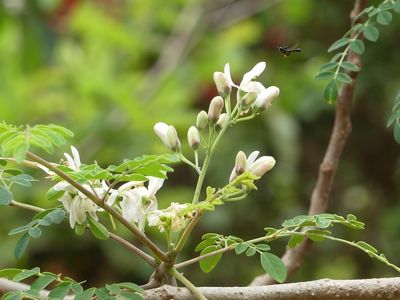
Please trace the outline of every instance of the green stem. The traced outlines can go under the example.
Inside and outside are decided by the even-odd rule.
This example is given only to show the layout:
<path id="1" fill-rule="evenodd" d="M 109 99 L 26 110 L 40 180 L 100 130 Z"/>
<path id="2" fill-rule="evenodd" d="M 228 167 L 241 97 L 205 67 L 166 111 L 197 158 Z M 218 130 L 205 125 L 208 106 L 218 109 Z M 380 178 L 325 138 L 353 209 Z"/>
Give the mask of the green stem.
<path id="1" fill-rule="evenodd" d="M 198 167 L 196 163 L 196 165 L 194 164 L 189 160 L 181 153 L 179 153 L 180 158 L 182 161 L 195 169 L 197 173 L 200 173 L 199 167 Z"/>
<path id="2" fill-rule="evenodd" d="M 170 275 L 172 275 L 173 276 L 189 289 L 196 297 L 197 299 L 202 300 L 207 300 L 207 298 L 202 294 L 201 293 L 199 289 L 194 285 L 186 278 L 182 275 L 184 274 L 178 272 L 175 268 L 172 268 L 167 271 Z"/>
<path id="3" fill-rule="evenodd" d="M 21 208 L 36 212 L 41 212 L 46 210 L 40 207 L 35 206 L 23 203 L 13 200 L 12 200 L 10 204 L 10 206 L 18 207 Z"/>
<path id="4" fill-rule="evenodd" d="M 47 161 L 31 152 L 28 152 L 27 155 L 31 160 L 40 164 L 46 167 L 76 188 L 79 191 L 86 196 L 91 200 L 97 205 L 102 208 L 106 211 L 116 219 L 129 230 L 160 260 L 166 262 L 170 262 L 169 256 L 160 249 L 149 239 L 139 229 L 136 225 L 132 224 L 120 215 L 115 209 L 108 205 L 100 198 L 85 188 L 75 180 L 65 173 Z"/>

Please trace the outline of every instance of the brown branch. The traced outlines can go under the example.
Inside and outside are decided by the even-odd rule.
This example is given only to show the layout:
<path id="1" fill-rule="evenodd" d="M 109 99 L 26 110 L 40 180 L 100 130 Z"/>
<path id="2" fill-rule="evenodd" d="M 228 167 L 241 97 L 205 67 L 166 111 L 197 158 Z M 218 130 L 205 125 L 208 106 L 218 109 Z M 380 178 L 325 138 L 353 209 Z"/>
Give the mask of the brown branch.
<path id="1" fill-rule="evenodd" d="M 341 155 L 345 145 L 351 132 L 351 121 L 350 116 L 352 104 L 352 100 L 357 77 L 358 73 L 353 72 L 348 73 L 352 80 L 351 84 L 342 85 L 336 105 L 335 119 L 329 143 L 322 162 L 319 168 L 319 172 L 317 182 L 312 193 L 308 215 L 320 214 L 327 210 L 329 197 L 335 177 Z M 288 275 L 292 274 L 301 266 L 304 257 L 307 253 L 313 241 L 306 239 L 302 244 L 293 249 L 287 248 L 285 253 L 282 258 L 287 268 Z M 249 286 L 255 286 L 274 283 L 273 279 L 267 275 L 265 274 L 256 277 Z M 367 3 L 367 0 L 356 0 L 355 5 L 350 15 L 351 21 L 363 10 Z M 352 63 L 361 67 L 361 61 L 360 56 L 350 51 L 347 59 Z"/>
<path id="2" fill-rule="evenodd" d="M 317 300 L 326 300 L 349 299 L 355 300 L 390 299 L 397 299 L 400 295 L 400 277 L 394 278 L 370 279 L 348 280 L 336 280 L 324 279 L 315 281 L 266 286 L 254 287 L 200 287 L 199 290 L 207 299 L 229 300 L 246 299 L 259 300 L 263 299 L 276 300 L 306 300 L 310 299 Z M 146 291 L 145 296 L 145 300 L 161 300 L 165 299 L 184 300 L 193 299 L 193 295 L 188 289 L 169 286 L 164 286 L 156 289 Z"/>
<path id="3" fill-rule="evenodd" d="M 323 279 L 314 281 L 274 285 L 254 287 L 200 287 L 199 289 L 204 296 L 208 299 L 229 300 L 246 299 L 259 300 L 263 299 L 276 300 L 287 300 L 291 299 L 302 300 L 335 300 L 339 299 L 356 300 L 395 299 L 399 299 L 400 295 L 400 277 L 393 277 L 391 278 L 360 279 L 354 280 L 337 280 Z M 145 300 L 161 300 L 165 299 L 184 300 L 188 300 L 193 299 L 193 295 L 188 289 L 165 285 L 161 287 L 145 291 Z M 29 290 L 30 286 L 25 284 L 0 278 L 0 293 L 4 293 L 12 291 Z M 48 291 L 42 291 L 42 296 L 48 295 Z M 67 296 L 70 300 L 73 297 Z"/>

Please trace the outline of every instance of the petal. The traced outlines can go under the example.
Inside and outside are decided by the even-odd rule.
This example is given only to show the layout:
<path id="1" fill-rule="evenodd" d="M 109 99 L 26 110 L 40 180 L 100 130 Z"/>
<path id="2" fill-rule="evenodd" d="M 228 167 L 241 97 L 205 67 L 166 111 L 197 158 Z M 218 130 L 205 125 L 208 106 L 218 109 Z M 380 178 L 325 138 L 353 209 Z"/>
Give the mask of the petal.
<path id="1" fill-rule="evenodd" d="M 163 142 L 167 147 L 168 145 L 167 134 L 169 127 L 166 123 L 160 122 L 159 122 L 155 124 L 153 128 L 156 134 Z"/>
<path id="2" fill-rule="evenodd" d="M 259 82 L 255 81 L 251 81 L 247 83 L 247 84 L 240 87 L 241 89 L 242 90 L 248 93 L 249 92 L 254 92 L 258 94 L 264 93 L 263 92 L 267 89 Z"/>
<path id="3" fill-rule="evenodd" d="M 74 193 L 74 194 L 78 192 L 76 188 L 74 187 L 69 183 L 65 181 L 61 181 L 54 185 L 52 189 L 56 191 L 65 191 L 70 193 Z"/>
<path id="4" fill-rule="evenodd" d="M 235 82 L 233 82 L 231 76 L 230 67 L 229 63 L 226 63 L 224 67 L 224 72 L 227 80 L 230 85 L 232 86 L 239 87 L 233 83 Z"/>
<path id="5" fill-rule="evenodd" d="M 130 190 L 131 188 L 135 186 L 135 187 L 143 184 L 144 181 L 130 181 L 126 183 L 125 183 L 118 188 L 118 193 L 122 193 L 122 192 Z"/>
<path id="6" fill-rule="evenodd" d="M 71 145 L 71 151 L 76 168 L 79 169 L 81 165 L 80 156 L 78 151 L 75 147 Z"/>
<path id="7" fill-rule="evenodd" d="M 264 70 L 266 66 L 266 63 L 264 62 L 259 62 L 248 72 L 245 74 L 244 75 L 241 84 L 240 82 L 240 87 L 247 85 L 251 80 L 259 76 Z"/>
<path id="8" fill-rule="evenodd" d="M 246 170 L 250 169 L 251 168 L 253 164 L 260 152 L 258 151 L 253 151 L 249 156 L 247 159 L 246 164 Z"/>
<path id="9" fill-rule="evenodd" d="M 274 158 L 271 156 L 263 156 L 256 160 L 252 166 L 249 171 L 253 174 L 259 177 L 261 177 L 268 171 L 273 168 L 276 162 Z"/>
<path id="10" fill-rule="evenodd" d="M 151 176 L 146 177 L 149 179 L 148 186 L 148 196 L 154 196 L 156 193 L 162 186 L 165 180 L 164 178 L 160 178 Z"/>
<path id="11" fill-rule="evenodd" d="M 67 212 L 71 212 L 72 198 L 70 194 L 66 192 L 58 199 L 63 205 Z"/>
<path id="12" fill-rule="evenodd" d="M 72 168 L 73 170 L 77 170 L 77 168 L 73 159 L 68 153 L 64 153 L 65 158 L 66 156 L 67 162 L 68 167 Z"/>

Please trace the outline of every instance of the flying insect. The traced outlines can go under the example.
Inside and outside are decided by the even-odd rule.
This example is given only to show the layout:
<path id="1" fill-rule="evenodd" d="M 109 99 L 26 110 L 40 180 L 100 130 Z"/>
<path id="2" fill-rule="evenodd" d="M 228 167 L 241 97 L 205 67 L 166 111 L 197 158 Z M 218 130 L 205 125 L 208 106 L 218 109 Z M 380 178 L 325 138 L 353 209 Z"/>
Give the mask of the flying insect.
<path id="1" fill-rule="evenodd" d="M 286 59 L 292 52 L 302 52 L 302 49 L 300 48 L 293 48 L 285 46 L 279 46 L 281 47 L 277 47 L 280 53 L 282 53 Z"/>

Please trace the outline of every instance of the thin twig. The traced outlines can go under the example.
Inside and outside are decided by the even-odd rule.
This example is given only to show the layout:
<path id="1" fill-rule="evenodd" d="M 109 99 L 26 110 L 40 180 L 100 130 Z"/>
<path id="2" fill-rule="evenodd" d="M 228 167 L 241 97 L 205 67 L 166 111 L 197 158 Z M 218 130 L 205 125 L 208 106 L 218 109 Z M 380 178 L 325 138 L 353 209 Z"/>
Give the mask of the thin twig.
<path id="1" fill-rule="evenodd" d="M 329 197 L 333 184 L 341 155 L 345 145 L 351 132 L 351 120 L 350 118 L 353 95 L 358 72 L 348 72 L 353 81 L 349 84 L 342 85 L 336 105 L 335 119 L 329 143 L 322 162 L 320 165 L 317 182 L 312 193 L 309 210 L 309 215 L 321 214 L 327 210 Z M 295 248 L 287 248 L 285 253 L 282 258 L 286 266 L 289 276 L 297 270 L 301 266 L 304 257 L 307 253 L 312 243 L 308 238 Z M 274 283 L 274 281 L 270 276 L 263 274 L 255 278 L 250 284 L 250 286 L 255 286 Z M 367 0 L 356 0 L 354 7 L 351 13 L 351 20 L 363 10 L 367 4 Z M 350 62 L 361 67 L 361 57 L 350 50 L 348 58 Z"/>

